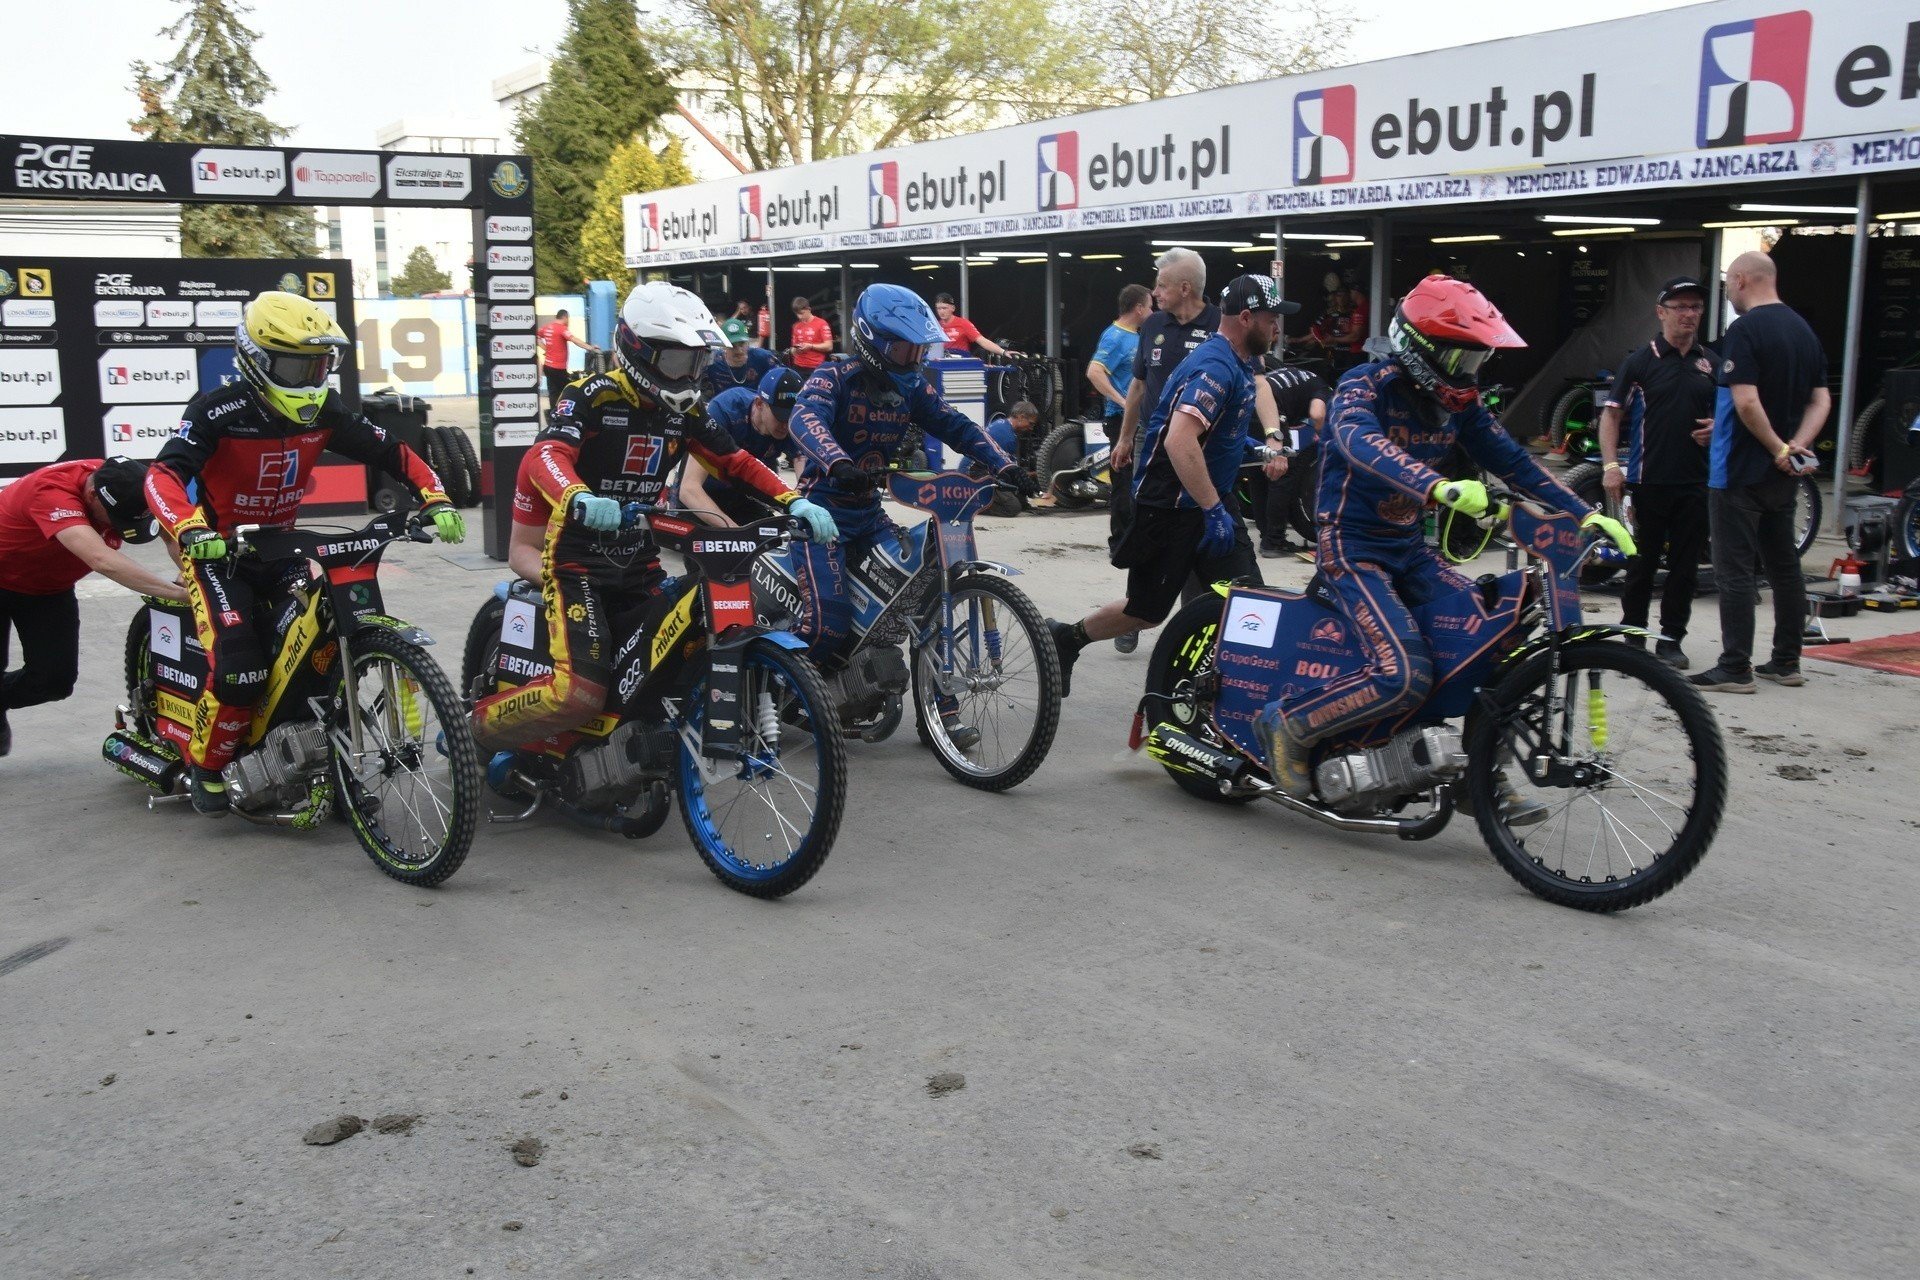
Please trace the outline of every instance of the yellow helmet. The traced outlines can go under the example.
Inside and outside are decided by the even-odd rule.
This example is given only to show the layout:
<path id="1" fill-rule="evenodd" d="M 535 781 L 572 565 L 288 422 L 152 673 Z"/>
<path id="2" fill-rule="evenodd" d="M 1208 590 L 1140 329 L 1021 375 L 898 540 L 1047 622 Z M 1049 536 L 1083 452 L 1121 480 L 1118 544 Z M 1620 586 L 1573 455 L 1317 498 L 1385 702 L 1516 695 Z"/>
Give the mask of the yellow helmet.
<path id="1" fill-rule="evenodd" d="M 328 381 L 349 341 L 335 319 L 316 303 L 292 293 L 268 290 L 247 304 L 235 332 L 236 366 L 268 409 L 303 425 L 314 421 L 329 392 Z"/>

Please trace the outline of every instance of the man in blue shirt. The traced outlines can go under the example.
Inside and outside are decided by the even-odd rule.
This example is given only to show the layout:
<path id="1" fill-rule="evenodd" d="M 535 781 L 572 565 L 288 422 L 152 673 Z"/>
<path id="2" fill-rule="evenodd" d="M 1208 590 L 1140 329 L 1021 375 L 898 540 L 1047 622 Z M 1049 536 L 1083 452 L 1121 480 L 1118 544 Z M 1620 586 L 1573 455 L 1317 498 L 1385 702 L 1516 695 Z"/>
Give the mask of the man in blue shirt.
<path id="1" fill-rule="evenodd" d="M 1118 430 L 1125 408 L 1140 340 L 1139 329 L 1152 311 L 1152 293 L 1145 286 L 1130 283 L 1119 292 L 1117 319 L 1102 333 L 1086 371 L 1087 379 L 1100 394 L 1105 431 L 1110 444 L 1118 440 Z"/>
<path id="2" fill-rule="evenodd" d="M 753 456 L 770 470 L 777 470 L 782 461 L 794 463 L 799 455 L 789 433 L 789 420 L 802 380 L 797 371 L 782 365 L 769 370 L 757 388 L 733 387 L 710 399 L 706 411 L 713 424 L 724 429 L 740 448 Z M 709 516 L 709 523 L 739 525 L 766 516 L 772 509 L 752 493 L 714 475 L 690 455 L 676 495 L 680 505 Z"/>
<path id="3" fill-rule="evenodd" d="M 1070 691 L 1072 666 L 1088 643 L 1152 628 L 1167 617 L 1190 573 L 1208 581 L 1259 576 L 1257 561 L 1224 499 L 1248 455 L 1258 380 L 1256 362 L 1277 341 L 1279 316 L 1297 311 L 1299 305 L 1284 301 L 1272 277 L 1243 275 L 1230 282 L 1221 298 L 1219 328 L 1173 370 L 1140 437 L 1133 477 L 1134 516 L 1114 553 L 1114 564 L 1128 570 L 1127 594 L 1072 624 L 1050 623 L 1062 667 L 1063 695 Z M 1275 459 L 1273 476 L 1284 474 L 1285 460 Z"/>
<path id="4" fill-rule="evenodd" d="M 732 343 L 722 350 L 722 358 L 709 363 L 702 376 L 701 387 L 705 398 L 710 401 L 725 391 L 736 388 L 754 389 L 778 361 L 773 351 L 748 346 L 743 330 L 729 333 Z"/>

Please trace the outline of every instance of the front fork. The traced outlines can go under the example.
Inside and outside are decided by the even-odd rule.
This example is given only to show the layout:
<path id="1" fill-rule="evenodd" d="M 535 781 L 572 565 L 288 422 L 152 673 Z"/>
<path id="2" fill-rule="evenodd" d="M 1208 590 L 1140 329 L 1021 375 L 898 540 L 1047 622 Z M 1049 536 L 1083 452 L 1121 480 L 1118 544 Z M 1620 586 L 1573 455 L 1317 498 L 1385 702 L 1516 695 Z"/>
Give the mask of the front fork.
<path id="1" fill-rule="evenodd" d="M 968 669 L 975 672 L 988 671 L 998 675 L 1002 659 L 1001 631 L 998 625 L 996 602 L 989 596 L 981 596 L 975 603 L 977 627 L 970 618 L 966 627 L 968 646 Z M 939 595 L 940 605 L 936 621 L 927 629 L 927 639 L 921 644 L 938 641 L 934 674 L 941 693 L 952 696 L 957 653 L 954 593 L 944 589 Z"/>

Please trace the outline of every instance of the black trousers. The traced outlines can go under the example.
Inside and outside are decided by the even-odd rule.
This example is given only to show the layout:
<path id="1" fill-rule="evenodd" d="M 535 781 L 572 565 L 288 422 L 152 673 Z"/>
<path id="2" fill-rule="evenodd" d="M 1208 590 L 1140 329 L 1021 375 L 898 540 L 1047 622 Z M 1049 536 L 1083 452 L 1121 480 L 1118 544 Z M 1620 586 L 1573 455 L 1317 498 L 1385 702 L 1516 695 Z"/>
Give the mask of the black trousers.
<path id="1" fill-rule="evenodd" d="M 1805 589 L 1795 533 L 1798 486 L 1795 478 L 1777 471 L 1755 485 L 1710 491 L 1710 527 L 1721 623 L 1723 652 L 1718 664 L 1731 672 L 1743 673 L 1750 669 L 1755 637 L 1756 581 L 1762 572 L 1773 590 L 1774 626 L 1771 655 L 1774 662 L 1796 666 L 1802 653 L 1802 635 L 1806 616 Z"/>
<path id="2" fill-rule="evenodd" d="M 1125 535 L 1132 518 L 1133 504 L 1131 494 L 1133 471 L 1131 465 L 1125 467 L 1111 466 L 1109 548 L 1117 547 Z"/>
<path id="3" fill-rule="evenodd" d="M 542 365 L 542 372 L 547 389 L 549 421 L 561 393 L 572 378 L 570 371 L 565 368 L 558 368 Z"/>
<path id="4" fill-rule="evenodd" d="M 1661 595 L 1660 635 L 1678 642 L 1687 632 L 1698 575 L 1696 567 L 1709 535 L 1708 490 L 1702 485 L 1673 485 L 1643 483 L 1630 486 L 1639 555 L 1628 561 L 1622 597 L 1622 623 L 1643 628 L 1648 623 L 1654 580 L 1664 552 L 1668 573 Z"/>
<path id="5" fill-rule="evenodd" d="M 61 700 L 72 694 L 78 675 L 79 614 L 76 594 L 72 589 L 49 595 L 30 595 L 0 589 L 0 671 L 6 668 L 10 654 L 10 635 L 19 637 L 21 666 L 0 674 L 0 712 Z"/>
<path id="6" fill-rule="evenodd" d="M 1253 501 L 1251 515 L 1259 530 L 1262 547 L 1278 546 L 1287 542 L 1289 529 L 1310 549 L 1315 542 L 1315 526 L 1311 517 L 1311 500 L 1317 481 L 1316 453 L 1309 449 L 1290 458 L 1288 472 L 1278 480 L 1271 481 L 1260 471 L 1252 472 L 1247 482 Z"/>

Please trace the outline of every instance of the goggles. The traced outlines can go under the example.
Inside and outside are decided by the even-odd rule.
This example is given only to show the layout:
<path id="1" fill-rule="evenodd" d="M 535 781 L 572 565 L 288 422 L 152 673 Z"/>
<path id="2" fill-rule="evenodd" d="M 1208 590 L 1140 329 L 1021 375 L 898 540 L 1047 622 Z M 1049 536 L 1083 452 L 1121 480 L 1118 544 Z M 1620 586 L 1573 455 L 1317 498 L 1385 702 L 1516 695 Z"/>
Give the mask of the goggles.
<path id="1" fill-rule="evenodd" d="M 925 362 L 928 345 L 914 343 L 901 339 L 885 343 L 879 349 L 883 359 L 893 368 L 906 370 L 916 369 Z"/>
<path id="2" fill-rule="evenodd" d="M 269 381 L 280 387 L 290 389 L 317 388 L 324 385 L 338 363 L 338 350 L 331 349 L 315 354 L 287 354 L 268 351 L 264 352 L 264 370 Z"/>
<path id="3" fill-rule="evenodd" d="M 635 335 L 630 340 L 634 355 L 642 362 L 651 366 L 658 376 L 669 382 L 689 381 L 697 378 L 711 362 L 713 351 L 708 346 L 688 347 L 675 344 L 656 346 Z"/>
<path id="4" fill-rule="evenodd" d="M 1424 354 L 1437 372 L 1450 379 L 1465 380 L 1476 378 L 1480 370 L 1494 353 L 1491 348 L 1443 343 L 1431 343 Z"/>

